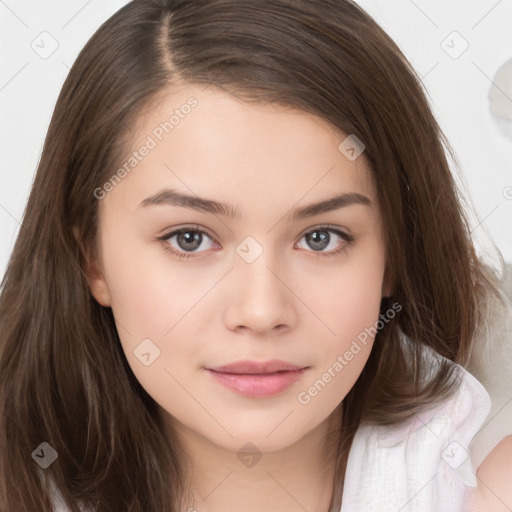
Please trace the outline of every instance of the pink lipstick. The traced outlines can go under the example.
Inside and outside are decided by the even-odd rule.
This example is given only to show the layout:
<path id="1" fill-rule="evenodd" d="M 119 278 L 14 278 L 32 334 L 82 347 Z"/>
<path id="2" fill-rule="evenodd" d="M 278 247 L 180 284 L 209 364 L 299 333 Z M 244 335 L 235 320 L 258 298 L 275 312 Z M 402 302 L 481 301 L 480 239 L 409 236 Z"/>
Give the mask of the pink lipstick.
<path id="1" fill-rule="evenodd" d="M 279 360 L 273 360 L 261 362 L 245 360 L 230 364 L 206 369 L 216 381 L 237 392 L 245 396 L 252 397 L 269 397 L 280 393 L 291 386 L 295 382 L 299 379 L 308 367 L 295 365 Z"/>

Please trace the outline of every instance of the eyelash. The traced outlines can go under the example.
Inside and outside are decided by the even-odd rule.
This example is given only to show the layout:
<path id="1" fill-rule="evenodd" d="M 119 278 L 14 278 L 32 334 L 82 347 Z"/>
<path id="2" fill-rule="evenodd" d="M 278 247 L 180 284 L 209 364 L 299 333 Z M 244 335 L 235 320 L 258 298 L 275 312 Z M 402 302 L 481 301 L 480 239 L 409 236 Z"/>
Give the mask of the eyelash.
<path id="1" fill-rule="evenodd" d="M 173 236 L 185 232 L 198 232 L 206 235 L 212 239 L 214 243 L 218 244 L 213 235 L 205 229 L 195 225 L 190 225 L 174 230 L 169 231 L 156 239 L 162 243 L 164 250 L 182 259 L 187 259 L 194 257 L 194 253 L 179 252 L 175 250 L 169 245 L 168 240 Z M 308 251 L 312 252 L 320 257 L 330 257 L 341 253 L 346 250 L 348 245 L 352 244 L 356 240 L 353 236 L 346 233 L 333 226 L 327 225 L 323 225 L 311 229 L 302 234 L 300 238 L 301 238 L 315 231 L 327 231 L 336 234 L 346 242 L 339 248 L 328 252 Z"/>

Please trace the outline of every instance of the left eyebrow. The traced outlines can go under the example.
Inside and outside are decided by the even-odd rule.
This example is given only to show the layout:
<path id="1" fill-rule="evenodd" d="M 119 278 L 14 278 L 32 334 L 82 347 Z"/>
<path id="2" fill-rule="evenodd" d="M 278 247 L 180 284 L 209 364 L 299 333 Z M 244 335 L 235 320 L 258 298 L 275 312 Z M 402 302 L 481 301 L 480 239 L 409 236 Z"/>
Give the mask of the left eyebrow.
<path id="1" fill-rule="evenodd" d="M 368 197 L 358 193 L 353 192 L 351 193 L 344 193 L 323 201 L 311 204 L 304 207 L 293 210 L 290 215 L 290 220 L 296 220 L 311 217 L 323 213 L 358 204 L 372 207 L 372 202 Z"/>
<path id="2" fill-rule="evenodd" d="M 166 188 L 151 196 L 145 199 L 140 203 L 139 207 L 146 207 L 154 205 L 163 205 L 183 207 L 203 212 L 217 214 L 234 218 L 242 218 L 241 214 L 239 210 L 227 204 L 213 200 L 185 194 L 172 189 Z M 350 206 L 359 204 L 371 207 L 372 203 L 368 197 L 358 193 L 353 192 L 341 194 L 325 200 L 292 210 L 289 215 L 290 220 L 297 220 L 311 217 L 323 213 Z"/>

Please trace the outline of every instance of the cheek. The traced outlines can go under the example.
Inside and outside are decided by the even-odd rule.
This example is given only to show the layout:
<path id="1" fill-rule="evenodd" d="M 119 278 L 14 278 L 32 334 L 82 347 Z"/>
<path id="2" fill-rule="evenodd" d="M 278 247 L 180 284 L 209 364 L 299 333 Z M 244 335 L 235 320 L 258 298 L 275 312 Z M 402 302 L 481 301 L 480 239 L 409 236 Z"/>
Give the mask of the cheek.
<path id="1" fill-rule="evenodd" d="M 333 270 L 331 270 L 329 279 L 325 279 L 321 291 L 315 293 L 316 309 L 333 332 L 331 336 L 333 344 L 341 348 L 368 327 L 373 326 L 378 319 L 382 294 L 382 288 L 385 264 L 384 253 L 380 244 L 368 244 L 368 246 L 352 253 Z"/>
<path id="2" fill-rule="evenodd" d="M 382 286 L 385 263 L 382 249 L 379 245 L 367 250 L 358 252 L 345 260 L 345 265 L 341 265 L 324 287 L 322 294 L 317 295 L 316 309 L 322 313 L 322 320 L 331 330 L 324 329 L 324 350 L 319 368 L 321 372 L 329 371 L 336 376 L 337 385 L 330 388 L 337 399 L 342 399 L 354 384 L 367 361 L 372 347 L 379 317 L 382 294 Z M 321 380 L 329 380 L 329 375 L 325 375 Z"/>
<path id="3" fill-rule="evenodd" d="M 179 387 L 166 370 L 176 375 L 181 380 L 185 374 L 194 368 L 194 347 L 191 341 L 191 327 L 194 323 L 195 305 L 212 285 L 206 280 L 199 282 L 191 282 L 191 272 L 176 272 L 176 266 L 166 264 L 166 255 L 153 250 L 149 251 L 124 239 L 118 246 L 105 244 L 104 266 L 111 297 L 111 305 L 121 344 L 127 361 L 140 384 L 158 401 L 164 400 L 170 391 L 176 396 L 181 396 Z M 190 367 L 184 368 L 183 361 L 191 362 Z M 179 361 L 178 372 L 176 370 L 176 361 Z"/>
<path id="4" fill-rule="evenodd" d="M 115 318 L 125 329 L 119 330 L 120 334 L 129 332 L 134 341 L 146 338 L 162 338 L 180 319 L 198 298 L 198 293 L 202 288 L 201 283 L 191 282 L 189 272 L 176 272 L 176 266 L 169 265 L 163 250 L 148 249 L 140 240 L 132 239 L 128 236 L 122 238 L 112 239 L 105 236 L 104 247 L 104 270 L 111 297 L 111 305 Z"/>
<path id="5" fill-rule="evenodd" d="M 108 271 L 107 279 L 111 294 L 111 305 L 123 351 L 130 367 L 139 382 L 153 398 L 161 403 L 168 399 L 169 393 L 186 401 L 187 397 L 177 382 L 187 382 L 187 390 L 195 392 L 194 372 L 201 364 L 201 354 L 198 340 L 207 339 L 213 323 L 205 321 L 205 304 L 209 304 L 209 291 L 213 290 L 219 278 L 220 271 L 198 271 L 194 265 L 172 263 L 164 250 L 147 249 L 139 240 L 138 244 L 122 243 L 131 250 L 118 251 L 119 247 L 109 252 L 105 246 L 105 267 Z"/>

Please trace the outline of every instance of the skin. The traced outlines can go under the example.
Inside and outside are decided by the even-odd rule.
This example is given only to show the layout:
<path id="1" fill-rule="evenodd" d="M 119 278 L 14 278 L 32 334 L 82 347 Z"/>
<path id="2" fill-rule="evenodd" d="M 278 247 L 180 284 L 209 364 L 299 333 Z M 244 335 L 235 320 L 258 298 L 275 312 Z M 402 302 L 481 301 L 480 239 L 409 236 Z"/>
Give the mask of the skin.
<path id="1" fill-rule="evenodd" d="M 141 147 L 159 124 L 193 95 L 199 104 L 168 133 L 119 184 L 109 190 L 99 205 L 100 223 L 96 251 L 86 269 L 90 290 L 99 303 L 112 308 L 125 356 L 139 382 L 159 405 L 170 426 L 179 436 L 189 457 L 187 478 L 191 491 L 190 511 L 213 512 L 248 511 L 274 510 L 327 512 L 333 489 L 334 454 L 341 403 L 366 364 L 373 340 L 370 334 L 358 353 L 306 405 L 297 399 L 343 355 L 360 333 L 377 322 L 381 297 L 390 294 L 391 285 L 384 280 L 385 249 L 374 185 L 364 153 L 352 162 L 337 147 L 346 136 L 317 117 L 282 107 L 249 105 L 221 90 L 187 85 L 167 91 L 136 127 L 132 151 Z M 260 361 L 276 358 L 309 368 L 300 380 L 277 396 L 250 399 L 218 384 L 205 369 L 247 358 Z M 464 512 L 512 510 L 512 435 L 500 442 L 477 469 L 478 488 L 468 490 Z M 140 207 L 140 202 L 166 187 L 224 202 L 241 210 L 240 220 L 170 205 Z M 352 205 L 299 221 L 287 218 L 292 209 L 325 199 L 342 192 L 356 192 L 369 197 L 372 206 Z M 175 236 L 162 242 L 156 239 L 169 231 L 193 224 L 210 231 L 187 260 L 165 251 L 166 244 L 181 253 L 188 253 Z M 351 244 L 330 231 L 330 242 L 316 251 L 304 235 L 327 223 L 355 237 Z M 161 351 L 147 367 L 133 352 L 147 338 Z M 263 252 L 250 263 L 236 252 L 248 235 L 254 239 Z M 263 455 L 255 464 L 244 464 L 237 455 L 248 441 Z M 318 255 L 341 247 L 345 250 L 329 257 Z M 254 256 L 254 244 L 246 254 Z"/>
<path id="2" fill-rule="evenodd" d="M 192 96 L 198 100 L 198 105 L 101 201 L 97 256 L 87 271 L 91 291 L 98 302 L 112 308 L 125 356 L 139 382 L 164 411 L 169 423 L 178 433 L 190 457 L 190 481 L 196 510 L 207 512 L 246 510 L 326 511 L 331 498 L 334 464 L 328 457 L 335 449 L 326 447 L 328 432 L 339 427 L 334 413 L 355 382 L 367 360 L 373 341 L 371 335 L 358 353 L 306 404 L 299 403 L 297 395 L 307 389 L 345 353 L 359 334 L 378 320 L 381 298 L 390 291 L 384 282 L 385 248 L 374 186 L 364 153 L 352 162 L 337 148 L 345 136 L 319 118 L 283 107 L 250 105 L 219 89 L 185 86 L 168 92 L 138 125 L 133 149 L 139 148 L 156 127 Z M 276 396 L 250 398 L 218 384 L 204 368 L 247 359 L 262 361 L 274 358 L 309 367 L 298 382 Z M 141 201 L 166 187 L 236 206 L 243 217 L 235 219 L 170 205 L 139 206 Z M 356 192 L 370 198 L 372 205 L 355 204 L 298 221 L 287 218 L 292 209 L 329 198 L 341 192 Z M 176 236 L 162 242 L 155 239 L 173 229 L 178 229 L 193 223 L 209 231 L 190 259 L 182 259 L 164 250 L 165 243 L 181 253 L 187 252 Z M 330 231 L 330 242 L 318 250 L 304 235 L 327 223 L 355 237 L 351 244 Z M 235 251 L 247 236 L 253 237 L 264 251 L 250 264 Z M 160 349 L 160 355 L 146 367 L 133 352 L 147 338 Z M 262 458 L 249 468 L 236 455 L 248 441 L 260 451 Z M 324 258 L 320 254 L 342 247 L 344 251 Z"/>
<path id="3" fill-rule="evenodd" d="M 510 512 L 512 509 L 512 490 L 510 484 L 512 481 L 512 436 L 507 436 L 497 444 L 480 465 L 476 473 L 477 477 L 477 487 L 468 489 L 466 502 L 463 512 Z"/>

